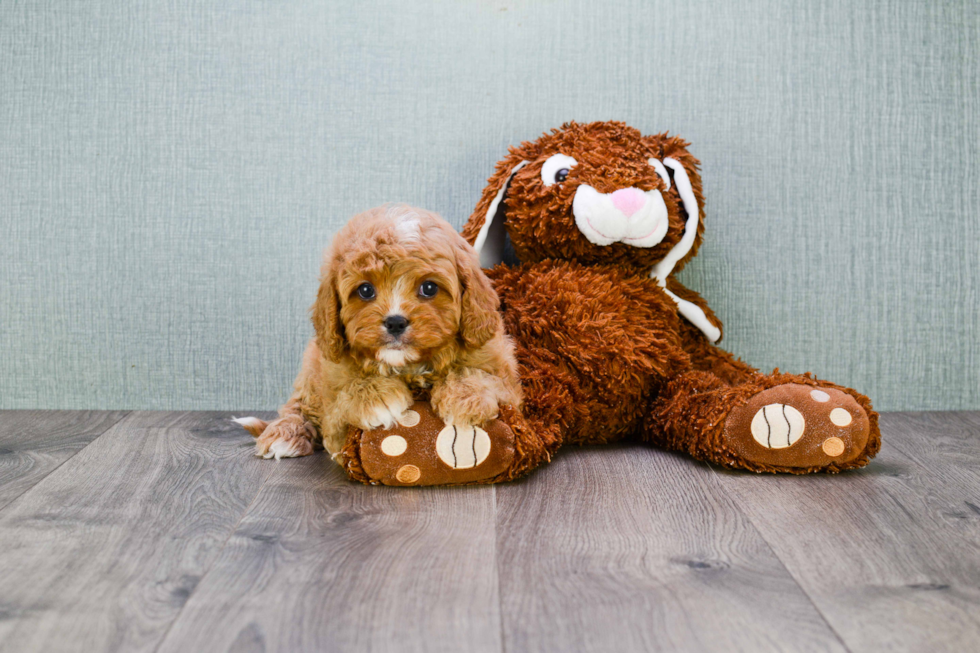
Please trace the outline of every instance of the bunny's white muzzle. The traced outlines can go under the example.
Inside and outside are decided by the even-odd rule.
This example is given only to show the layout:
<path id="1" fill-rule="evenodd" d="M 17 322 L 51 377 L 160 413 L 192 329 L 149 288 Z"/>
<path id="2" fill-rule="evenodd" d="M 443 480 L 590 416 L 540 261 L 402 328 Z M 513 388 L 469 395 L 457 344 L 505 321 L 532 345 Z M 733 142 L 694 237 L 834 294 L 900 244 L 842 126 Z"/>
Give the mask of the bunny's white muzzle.
<path id="1" fill-rule="evenodd" d="M 668 230 L 668 212 L 660 190 L 643 191 L 633 187 L 618 190 L 609 194 L 600 193 L 590 186 L 583 183 L 577 188 L 573 202 L 573 213 L 577 227 L 588 240 L 595 245 L 606 246 L 619 242 L 635 247 L 646 248 L 653 247 L 661 242 Z"/>

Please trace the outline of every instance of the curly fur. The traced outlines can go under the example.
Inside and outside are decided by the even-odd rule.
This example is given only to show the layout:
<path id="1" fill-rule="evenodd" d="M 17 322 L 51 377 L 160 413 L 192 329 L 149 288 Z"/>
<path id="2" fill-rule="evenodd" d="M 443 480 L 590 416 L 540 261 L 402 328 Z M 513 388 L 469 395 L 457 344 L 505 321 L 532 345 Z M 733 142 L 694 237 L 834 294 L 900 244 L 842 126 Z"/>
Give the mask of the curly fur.
<path id="1" fill-rule="evenodd" d="M 315 334 L 307 346 L 291 399 L 280 409 L 280 418 L 268 424 L 250 417 L 238 421 L 257 438 L 257 455 L 283 457 L 311 454 L 314 444 L 325 448 L 340 461 L 349 426 L 365 429 L 391 426 L 413 401 L 413 394 L 423 390 L 431 395 L 434 410 L 449 423 L 477 424 L 496 417 L 502 406 L 520 407 L 521 393 L 512 341 L 504 334 L 497 296 L 480 267 L 475 252 L 450 225 L 430 211 L 392 204 L 359 214 L 338 232 L 324 257 L 318 294 L 311 311 Z M 408 319 L 408 327 L 401 335 L 393 335 L 382 323 L 394 314 Z M 423 297 L 419 290 L 423 282 L 433 282 L 439 287 L 434 297 Z M 376 295 L 364 300 L 357 291 L 363 283 L 370 283 Z"/>

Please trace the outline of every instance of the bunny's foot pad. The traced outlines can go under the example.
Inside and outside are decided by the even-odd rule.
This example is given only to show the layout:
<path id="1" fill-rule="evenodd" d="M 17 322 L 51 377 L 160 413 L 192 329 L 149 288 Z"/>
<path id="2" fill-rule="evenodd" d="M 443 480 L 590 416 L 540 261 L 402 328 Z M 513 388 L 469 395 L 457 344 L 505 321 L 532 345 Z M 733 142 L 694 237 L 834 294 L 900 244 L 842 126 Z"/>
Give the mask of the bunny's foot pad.
<path id="1" fill-rule="evenodd" d="M 478 427 L 446 425 L 431 409 L 428 403 L 419 401 L 414 403 L 403 415 L 399 424 L 389 429 L 378 429 L 362 432 L 359 445 L 360 464 L 363 472 L 371 481 L 393 486 L 452 485 L 487 481 L 506 471 L 514 460 L 515 438 L 511 428 L 501 420 L 496 419 Z"/>
<path id="2" fill-rule="evenodd" d="M 853 461 L 864 453 L 869 440 L 870 424 L 868 415 L 852 396 L 837 389 L 816 387 L 800 384 L 783 384 L 756 394 L 748 402 L 731 413 L 725 422 L 724 437 L 727 445 L 746 460 L 770 467 L 792 469 L 806 468 L 816 471 L 825 467 L 829 471 Z"/>

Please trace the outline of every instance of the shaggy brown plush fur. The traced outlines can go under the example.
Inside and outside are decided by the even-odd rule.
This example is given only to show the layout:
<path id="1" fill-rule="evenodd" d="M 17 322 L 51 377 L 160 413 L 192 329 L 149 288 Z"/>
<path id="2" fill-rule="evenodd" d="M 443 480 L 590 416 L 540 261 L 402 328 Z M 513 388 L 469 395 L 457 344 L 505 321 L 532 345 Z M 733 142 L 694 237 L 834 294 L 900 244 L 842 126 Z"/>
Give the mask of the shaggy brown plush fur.
<path id="1" fill-rule="evenodd" d="M 648 160 L 675 160 L 686 172 L 701 217 L 692 247 L 669 271 L 672 276 L 695 255 L 703 237 L 703 200 L 698 161 L 687 151 L 688 142 L 665 134 L 646 136 L 618 121 L 586 124 L 571 123 L 515 148 L 499 163 L 462 235 L 475 245 L 488 219 L 504 226 L 519 265 L 498 265 L 488 272 L 500 299 L 506 330 L 515 341 L 524 395 L 523 428 L 537 440 L 533 455 L 526 457 L 503 477 L 511 478 L 545 461 L 564 443 L 600 443 L 634 438 L 721 465 L 761 472 L 835 472 L 865 465 L 881 447 L 876 415 L 867 396 L 808 375 L 763 374 L 719 348 L 678 312 L 678 305 L 650 273 L 682 239 L 688 217 L 675 170 L 667 181 Z M 667 211 L 668 229 L 658 245 L 641 247 L 619 242 L 602 246 L 591 241 L 576 224 L 576 195 L 585 184 L 602 197 L 627 188 L 659 192 Z M 701 297 L 669 275 L 665 289 L 703 310 L 708 322 L 721 330 L 721 324 Z M 548 186 L 541 176 L 546 161 L 558 153 L 576 160 L 561 180 Z M 806 416 L 805 434 L 795 444 L 781 448 L 760 445 L 760 437 L 800 437 L 794 415 Z M 769 412 L 745 413 L 750 400 L 765 406 L 773 396 Z M 506 194 L 494 215 L 488 216 L 492 203 L 506 187 Z"/>

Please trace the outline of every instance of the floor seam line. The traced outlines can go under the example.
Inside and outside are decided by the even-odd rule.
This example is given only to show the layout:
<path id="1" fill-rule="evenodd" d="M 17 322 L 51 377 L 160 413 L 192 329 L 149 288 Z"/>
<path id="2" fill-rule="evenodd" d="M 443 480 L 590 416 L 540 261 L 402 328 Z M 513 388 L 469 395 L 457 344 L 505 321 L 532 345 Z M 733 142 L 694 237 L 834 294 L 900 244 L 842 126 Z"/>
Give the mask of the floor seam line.
<path id="1" fill-rule="evenodd" d="M 79 454 L 86 449 L 112 429 L 121 424 L 137 411 L 126 411 L 126 414 L 99 433 L 91 440 L 67 458 L 53 468 L 35 483 L 16 496 L 10 499 L 7 503 L 0 507 L 0 514 L 1 514 L 26 494 L 34 489 L 48 478 L 64 465 L 75 458 Z M 117 412 L 115 411 L 105 411 L 108 412 Z"/>
<path id="2" fill-rule="evenodd" d="M 500 634 L 500 647 L 501 653 L 506 653 L 506 646 L 504 622 L 503 600 L 502 593 L 500 570 L 500 558 L 499 535 L 498 523 L 499 515 L 499 504 L 497 500 L 498 490 L 498 484 L 491 485 L 493 492 L 493 517 L 494 539 L 493 537 L 495 563 L 494 567 L 496 584 L 498 597 L 497 601 L 498 607 L 498 622 Z"/>

